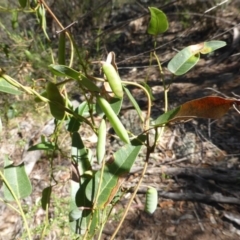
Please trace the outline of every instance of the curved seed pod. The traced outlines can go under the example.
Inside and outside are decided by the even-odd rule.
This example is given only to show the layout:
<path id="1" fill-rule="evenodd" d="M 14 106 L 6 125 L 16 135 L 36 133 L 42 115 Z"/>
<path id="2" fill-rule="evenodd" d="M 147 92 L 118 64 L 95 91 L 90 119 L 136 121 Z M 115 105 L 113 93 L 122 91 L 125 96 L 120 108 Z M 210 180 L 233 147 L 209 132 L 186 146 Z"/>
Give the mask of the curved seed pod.
<path id="1" fill-rule="evenodd" d="M 116 97 L 121 98 L 123 97 L 123 90 L 121 80 L 119 75 L 113 65 L 109 63 L 105 62 L 104 62 L 102 66 L 103 71 L 110 86 L 112 90 Z"/>
<path id="2" fill-rule="evenodd" d="M 102 110 L 105 114 L 111 125 L 120 139 L 124 142 L 128 144 L 130 143 L 130 142 L 127 131 L 126 131 L 125 127 L 124 127 L 119 119 L 113 110 L 110 104 L 102 97 L 97 97 L 97 103 L 101 108 Z"/>
<path id="3" fill-rule="evenodd" d="M 153 214 L 157 207 L 158 201 L 158 193 L 156 189 L 152 187 L 149 187 L 146 193 L 146 194 L 145 211 L 150 214 Z"/>
<path id="4" fill-rule="evenodd" d="M 97 151 L 97 160 L 99 164 L 101 163 L 103 159 L 105 154 L 106 138 L 106 123 L 104 119 L 102 119 L 101 123 L 98 130 L 98 134 Z"/>

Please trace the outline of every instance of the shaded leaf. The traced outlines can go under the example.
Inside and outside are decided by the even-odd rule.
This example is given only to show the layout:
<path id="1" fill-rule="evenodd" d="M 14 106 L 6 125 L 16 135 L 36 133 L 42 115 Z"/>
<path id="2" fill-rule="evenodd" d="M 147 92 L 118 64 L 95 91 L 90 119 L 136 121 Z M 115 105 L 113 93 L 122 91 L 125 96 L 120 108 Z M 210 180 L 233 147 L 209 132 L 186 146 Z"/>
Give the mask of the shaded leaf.
<path id="1" fill-rule="evenodd" d="M 61 120 L 64 118 L 65 114 L 65 104 L 64 100 L 57 87 L 54 83 L 50 82 L 48 82 L 46 92 L 47 90 L 47 97 L 50 101 L 49 104 L 51 113 L 57 120 Z"/>
<path id="2" fill-rule="evenodd" d="M 48 186 L 50 187 L 45 187 L 47 188 L 43 189 L 42 193 L 41 204 L 43 209 L 46 210 L 47 210 L 48 207 L 50 203 L 50 198 L 52 191 L 52 186 Z"/>
<path id="3" fill-rule="evenodd" d="M 79 83 L 86 88 L 91 91 L 96 92 L 100 92 L 100 89 L 88 78 L 84 75 L 82 74 L 80 74 L 80 78 L 78 80 Z"/>
<path id="4" fill-rule="evenodd" d="M 26 7 L 27 3 L 28 0 L 18 0 L 21 7 L 24 8 Z"/>
<path id="5" fill-rule="evenodd" d="M 72 151 L 71 149 L 72 160 L 77 163 L 79 174 L 80 172 L 80 175 L 84 174 L 87 171 L 91 169 L 91 166 L 88 155 L 88 152 L 84 145 L 80 135 L 78 132 L 74 132 L 72 136 Z"/>
<path id="6" fill-rule="evenodd" d="M 66 47 L 65 49 L 66 41 L 66 35 L 65 31 L 64 31 L 60 33 L 59 36 L 58 54 L 58 63 L 64 65 L 65 65 L 65 51 Z"/>

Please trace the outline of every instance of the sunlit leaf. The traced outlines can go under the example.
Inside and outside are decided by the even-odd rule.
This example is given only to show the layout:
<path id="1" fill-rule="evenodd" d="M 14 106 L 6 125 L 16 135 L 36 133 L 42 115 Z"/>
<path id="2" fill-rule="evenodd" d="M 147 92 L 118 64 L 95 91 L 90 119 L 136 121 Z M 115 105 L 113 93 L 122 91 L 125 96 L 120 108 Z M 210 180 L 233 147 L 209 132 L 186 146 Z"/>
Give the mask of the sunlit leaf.
<path id="1" fill-rule="evenodd" d="M 200 56 L 200 54 L 199 53 L 195 53 L 195 56 L 191 50 L 191 46 L 190 46 L 188 47 L 187 47 L 182 50 L 175 55 L 168 64 L 168 70 L 174 74 L 177 75 L 183 75 L 196 65 L 199 60 Z"/>
<path id="2" fill-rule="evenodd" d="M 114 153 L 113 157 L 113 161 L 105 165 L 104 170 L 103 177 L 101 181 L 101 187 L 97 201 L 98 202 L 97 207 L 101 208 L 107 205 L 111 201 L 121 184 L 123 179 L 122 177 L 129 172 L 138 155 L 140 150 L 141 150 L 142 146 L 141 142 L 135 140 L 130 144 L 124 146 L 116 152 Z M 90 181 L 87 187 L 86 191 L 86 195 L 88 199 L 96 198 L 96 194 L 99 186 L 101 171 L 97 171 L 94 177 L 94 179 Z"/>
<path id="3" fill-rule="evenodd" d="M 30 195 L 32 191 L 32 187 L 29 179 L 26 173 L 24 165 L 22 164 L 18 166 L 13 166 L 7 156 L 5 156 L 4 163 L 4 177 L 6 178 L 7 182 L 10 186 L 17 198 L 24 198 Z M 3 190 L 5 199 L 9 201 L 13 201 L 15 199 L 14 198 L 11 192 L 8 188 L 6 184 L 3 185 Z"/>
<path id="4" fill-rule="evenodd" d="M 69 77 L 73 79 L 77 80 L 79 79 L 80 73 L 77 71 L 67 66 L 63 65 L 59 65 L 51 64 L 49 67 L 53 74 L 57 76 L 68 77 Z"/>
<path id="5" fill-rule="evenodd" d="M 124 90 L 128 97 L 130 101 L 134 107 L 137 112 L 138 115 L 141 120 L 142 121 L 143 121 L 142 114 L 141 110 L 137 102 L 129 90 L 125 87 L 124 86 Z"/>
<path id="6" fill-rule="evenodd" d="M 208 96 L 210 97 L 206 97 L 198 99 L 197 99 L 187 102 L 176 108 L 172 110 L 165 113 L 157 118 L 154 125 L 155 127 L 166 123 L 178 121 L 186 121 L 193 118 L 205 118 L 216 119 L 220 118 L 228 111 L 230 107 L 234 104 L 240 105 L 240 100 L 234 99 L 228 99 L 220 97 L 214 96 Z"/>
<path id="7" fill-rule="evenodd" d="M 207 42 L 204 42 L 204 45 L 203 50 L 202 48 L 200 52 L 203 54 L 206 54 L 214 51 L 225 46 L 226 46 L 226 42 L 222 41 L 211 41 Z"/>
<path id="8" fill-rule="evenodd" d="M 149 7 L 150 14 L 151 18 L 149 23 L 148 28 L 147 30 L 148 34 L 154 35 L 155 36 L 166 31 L 168 28 L 168 21 L 166 15 L 160 10 L 154 7 Z"/>
<path id="9" fill-rule="evenodd" d="M 209 53 L 218 49 L 225 46 L 227 44 L 223 41 L 210 41 L 208 42 L 204 42 L 186 47 L 175 55 L 168 64 L 168 67 L 169 71 L 176 75 L 182 75 L 189 71 L 198 61 L 200 57 L 200 53 L 205 54 Z"/>
<path id="10" fill-rule="evenodd" d="M 56 147 L 54 143 L 50 142 L 42 142 L 40 143 L 35 145 L 29 148 L 28 151 L 43 150 L 48 151 L 56 149 Z"/>
<path id="11" fill-rule="evenodd" d="M 72 160 L 77 163 L 78 167 L 78 170 L 81 175 L 90 169 L 91 169 L 91 165 L 89 160 L 88 153 L 87 149 L 86 149 L 79 133 L 78 132 L 74 132 L 72 136 L 72 151 L 71 149 Z"/>
<path id="12" fill-rule="evenodd" d="M 5 78 L 0 77 L 0 91 L 3 92 L 15 95 L 18 95 L 22 93 L 22 92 L 17 89 L 17 88 L 13 86 L 4 79 Z"/>

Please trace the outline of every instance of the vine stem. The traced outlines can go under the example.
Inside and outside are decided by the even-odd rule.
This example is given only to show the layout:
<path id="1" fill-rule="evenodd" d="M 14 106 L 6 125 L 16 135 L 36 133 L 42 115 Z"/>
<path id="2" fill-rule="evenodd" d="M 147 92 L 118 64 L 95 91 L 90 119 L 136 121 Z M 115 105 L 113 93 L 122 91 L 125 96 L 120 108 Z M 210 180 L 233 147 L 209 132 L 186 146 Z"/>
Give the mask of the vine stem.
<path id="1" fill-rule="evenodd" d="M 146 161 L 144 167 L 144 168 L 142 172 L 142 174 L 138 183 L 133 193 L 131 198 L 130 199 L 126 208 L 120 222 L 119 223 L 116 229 L 110 239 L 110 240 L 114 240 L 114 239 L 116 235 L 120 229 L 122 225 L 124 220 L 125 220 L 127 214 L 136 195 L 139 188 L 142 182 L 148 166 L 148 161 Z M 149 154 L 148 156 L 147 154 L 147 160 L 148 158 Z"/>
<path id="2" fill-rule="evenodd" d="M 132 85 L 136 86 L 142 89 L 145 93 L 147 97 L 148 101 L 147 115 L 145 119 L 145 124 L 144 129 L 146 132 L 149 128 L 149 123 L 151 112 L 151 99 L 149 94 L 147 90 L 141 85 L 137 83 L 133 82 L 126 81 L 122 81 L 123 84 Z"/>

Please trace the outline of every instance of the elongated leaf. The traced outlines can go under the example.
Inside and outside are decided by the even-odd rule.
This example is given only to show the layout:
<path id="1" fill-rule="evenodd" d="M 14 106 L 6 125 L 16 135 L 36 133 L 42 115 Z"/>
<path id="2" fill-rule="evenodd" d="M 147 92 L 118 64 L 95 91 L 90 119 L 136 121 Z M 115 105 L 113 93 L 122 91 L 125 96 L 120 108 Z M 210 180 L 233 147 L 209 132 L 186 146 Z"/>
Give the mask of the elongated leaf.
<path id="1" fill-rule="evenodd" d="M 8 158 L 9 157 L 5 157 L 4 162 L 4 176 L 12 189 L 17 198 L 24 198 L 30 195 L 32 191 L 32 187 L 29 179 L 25 171 L 24 165 L 22 164 L 18 166 L 13 166 Z M 5 199 L 9 201 L 13 201 L 14 199 L 12 194 L 6 185 L 5 183 L 3 186 L 3 190 Z"/>
<path id="2" fill-rule="evenodd" d="M 65 104 L 64 100 L 57 87 L 54 83 L 48 82 L 46 92 L 47 90 L 47 98 L 50 100 L 49 104 L 51 113 L 57 120 L 61 120 L 64 118 L 65 114 L 65 109 L 64 111 L 65 105 Z"/>
<path id="3" fill-rule="evenodd" d="M 149 7 L 150 15 L 151 17 L 148 28 L 147 30 L 148 34 L 154 35 L 155 36 L 166 31 L 168 28 L 168 21 L 166 15 L 160 10 L 154 7 Z"/>
<path id="4" fill-rule="evenodd" d="M 98 200 L 97 199 L 98 205 L 97 203 L 98 208 L 102 208 L 111 202 L 122 182 L 122 177 L 129 172 L 140 151 L 142 147 L 141 143 L 135 139 L 132 144 L 128 144 L 124 146 L 116 152 L 113 156 L 114 160 L 110 163 L 106 164 L 103 175 L 100 192 Z M 96 198 L 96 194 L 99 186 L 101 173 L 100 171 L 97 171 L 95 175 L 93 180 L 90 181 L 87 187 L 86 191 L 86 195 L 89 200 Z"/>
<path id="5" fill-rule="evenodd" d="M 78 132 L 74 132 L 72 136 L 72 151 L 71 156 L 72 154 L 72 160 L 76 162 L 78 165 L 78 170 L 81 175 L 87 171 L 91 169 L 91 166 L 88 155 L 88 152 L 85 147 L 82 140 L 80 135 Z"/>
<path id="6" fill-rule="evenodd" d="M 61 32 L 59 36 L 58 54 L 58 63 L 62 65 L 65 65 L 65 51 L 66 47 L 65 49 L 66 39 L 66 35 L 65 31 L 63 32 Z"/>
<path id="7" fill-rule="evenodd" d="M 189 46 L 185 48 L 176 54 L 168 64 L 168 68 L 173 74 L 178 75 L 182 75 L 189 71 L 198 61 L 200 57 L 200 53 L 205 54 L 209 53 L 220 48 L 225 46 L 227 42 L 221 41 L 210 41 L 208 42 L 204 42 L 197 44 Z"/>
<path id="8" fill-rule="evenodd" d="M 0 77 L 0 91 L 3 92 L 15 95 L 18 95 L 22 93 L 22 92 L 17 89 L 17 88 L 13 86 L 4 79 L 5 78 Z"/>
<path id="9" fill-rule="evenodd" d="M 47 151 L 56 149 L 56 147 L 54 143 L 50 142 L 42 142 L 40 143 L 30 147 L 28 150 L 28 151 L 43 150 Z"/>
<path id="10" fill-rule="evenodd" d="M 191 46 L 185 48 L 176 54 L 172 60 L 168 63 L 168 70 L 174 74 L 177 75 L 183 75 L 196 65 L 199 60 L 200 56 L 200 54 L 198 53 L 193 53 L 191 47 Z"/>
<path id="11" fill-rule="evenodd" d="M 233 104 L 240 105 L 240 100 L 234 99 L 227 99 L 220 97 L 212 96 L 208 96 L 210 97 L 206 97 L 198 99 L 197 99 L 187 102 L 176 108 L 158 117 L 155 122 L 154 127 L 159 126 L 166 123 L 178 121 L 186 121 L 193 118 L 206 118 L 217 119 L 222 117 L 229 109 Z"/>
<path id="12" fill-rule="evenodd" d="M 3 129 L 1 117 L 0 118 L 0 134 L 1 134 Z"/>
<path id="13" fill-rule="evenodd" d="M 142 122 L 143 122 L 142 113 L 140 108 L 134 97 L 132 95 L 130 91 L 125 87 L 124 86 L 124 90 L 128 97 L 130 101 L 134 107 L 138 114 L 138 115 Z"/>
<path id="14" fill-rule="evenodd" d="M 78 80 L 79 83 L 86 88 L 91 91 L 96 92 L 100 92 L 100 89 L 88 78 L 84 75 L 82 74 L 80 74 L 80 78 Z"/>
<path id="15" fill-rule="evenodd" d="M 73 79 L 77 80 L 79 79 L 80 73 L 77 71 L 67 66 L 63 65 L 59 65 L 51 64 L 49 67 L 53 74 L 57 76 L 68 77 L 69 77 Z"/>
<path id="16" fill-rule="evenodd" d="M 42 197 L 41 201 L 42 207 L 44 210 L 47 210 L 48 205 L 49 207 L 50 202 L 50 198 L 52 191 L 52 186 L 50 186 L 46 188 L 42 191 Z"/>
<path id="17" fill-rule="evenodd" d="M 208 42 L 204 42 L 204 45 L 200 52 L 203 54 L 207 54 L 216 50 L 225 46 L 226 46 L 226 42 L 222 41 L 210 41 Z"/>

